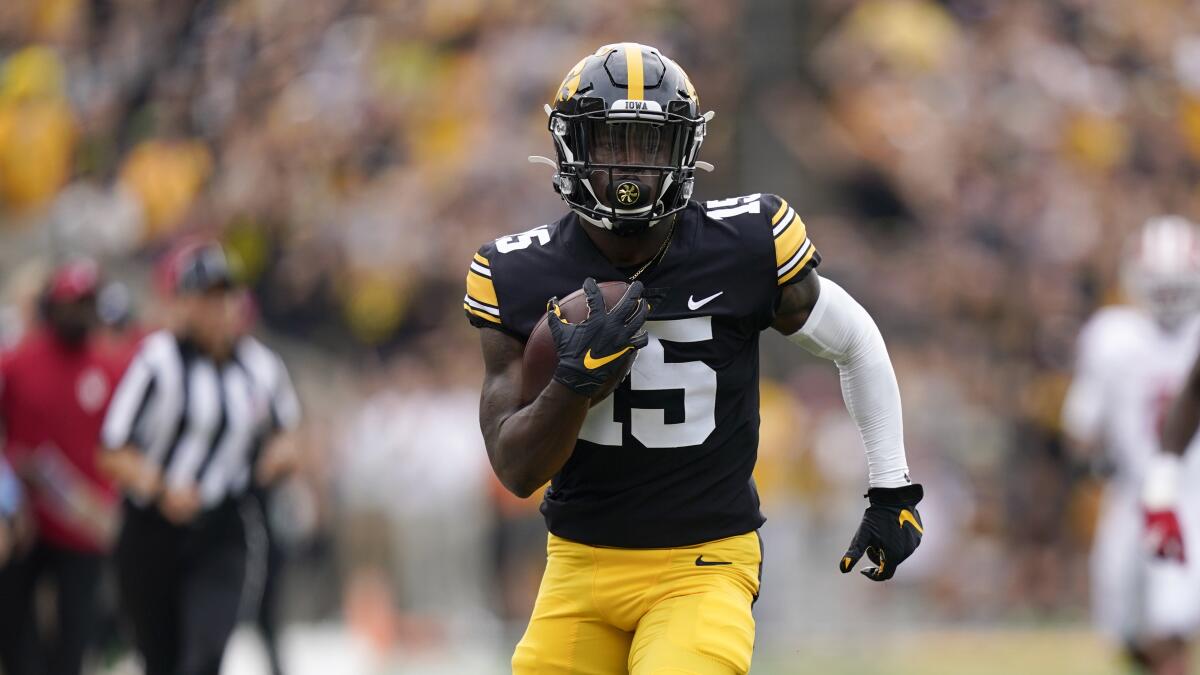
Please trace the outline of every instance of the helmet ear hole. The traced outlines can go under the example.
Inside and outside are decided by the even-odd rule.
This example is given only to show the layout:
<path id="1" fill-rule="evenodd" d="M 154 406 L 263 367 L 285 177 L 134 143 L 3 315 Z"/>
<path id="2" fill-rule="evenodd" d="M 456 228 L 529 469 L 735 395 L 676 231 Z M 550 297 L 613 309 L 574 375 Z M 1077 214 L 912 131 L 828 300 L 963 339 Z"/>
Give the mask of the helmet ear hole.
<path id="1" fill-rule="evenodd" d="M 692 104 L 686 100 L 671 100 L 667 106 L 667 112 L 671 114 L 676 114 L 686 116 L 692 116 Z"/>
<path id="2" fill-rule="evenodd" d="M 578 113 L 583 114 L 597 112 L 603 112 L 605 109 L 605 103 L 603 98 L 591 96 L 578 99 Z"/>
<path id="3" fill-rule="evenodd" d="M 555 176 L 554 181 L 556 190 L 561 194 L 569 196 L 574 192 L 575 186 L 575 180 L 570 176 L 560 173 Z"/>

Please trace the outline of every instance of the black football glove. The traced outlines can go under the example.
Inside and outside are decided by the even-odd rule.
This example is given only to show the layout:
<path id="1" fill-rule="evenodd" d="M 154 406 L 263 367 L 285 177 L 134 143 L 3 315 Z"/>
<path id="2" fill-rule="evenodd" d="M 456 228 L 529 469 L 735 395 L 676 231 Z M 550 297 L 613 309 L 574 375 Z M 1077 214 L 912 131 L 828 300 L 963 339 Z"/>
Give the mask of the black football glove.
<path id="1" fill-rule="evenodd" d="M 611 310 L 606 310 L 603 296 L 595 280 L 589 277 L 582 284 L 589 310 L 588 318 L 577 324 L 568 323 L 561 315 L 557 298 L 551 298 L 548 304 L 548 324 L 556 346 L 559 362 L 554 375 L 555 380 L 577 393 L 590 398 L 602 388 L 615 373 L 622 372 L 639 349 L 645 346 L 649 340 L 643 326 L 650 306 L 642 297 L 643 285 L 640 281 L 634 281 Z"/>
<path id="2" fill-rule="evenodd" d="M 923 534 L 923 526 L 916 506 L 923 497 L 923 488 L 919 483 L 897 488 L 870 488 L 866 496 L 871 504 L 866 510 L 861 524 L 839 566 L 843 573 L 850 572 L 865 552 L 876 566 L 861 571 L 863 575 L 875 581 L 884 581 L 892 578 L 898 566 L 914 552 L 919 545 Z"/>

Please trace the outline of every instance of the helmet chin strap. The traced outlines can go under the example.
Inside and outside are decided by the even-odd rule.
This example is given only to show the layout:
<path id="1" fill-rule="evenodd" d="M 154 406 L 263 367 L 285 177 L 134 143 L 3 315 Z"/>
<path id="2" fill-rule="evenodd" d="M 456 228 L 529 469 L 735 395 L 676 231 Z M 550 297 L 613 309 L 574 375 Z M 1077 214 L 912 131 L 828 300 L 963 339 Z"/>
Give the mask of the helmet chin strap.
<path id="1" fill-rule="evenodd" d="M 592 225 L 610 232 L 619 237 L 633 237 L 644 233 L 663 222 L 674 218 L 678 214 L 674 213 L 648 221 L 624 221 L 620 219 L 611 220 L 611 225 L 606 225 L 601 221 L 579 210 L 571 209 L 581 218 Z"/>
<path id="2" fill-rule="evenodd" d="M 611 232 L 617 236 L 626 237 L 635 236 L 646 231 L 663 220 L 662 218 L 649 221 L 635 221 L 623 220 L 619 218 L 609 219 L 607 224 L 603 221 L 581 210 L 572 208 L 579 217 L 595 227 Z"/>
<path id="3" fill-rule="evenodd" d="M 616 236 L 623 237 L 631 237 L 643 234 L 660 221 L 660 219 L 646 222 L 630 221 L 625 221 L 619 220 L 615 221 L 611 230 Z"/>

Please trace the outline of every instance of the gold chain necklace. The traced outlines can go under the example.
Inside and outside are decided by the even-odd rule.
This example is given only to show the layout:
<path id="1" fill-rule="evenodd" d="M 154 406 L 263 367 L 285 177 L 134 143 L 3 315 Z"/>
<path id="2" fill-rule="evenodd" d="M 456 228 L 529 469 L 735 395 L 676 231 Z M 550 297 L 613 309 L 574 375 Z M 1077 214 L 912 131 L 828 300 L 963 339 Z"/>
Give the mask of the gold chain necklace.
<path id="1" fill-rule="evenodd" d="M 673 216 L 671 226 L 667 237 L 654 256 L 644 264 L 635 272 L 628 277 L 631 282 L 635 280 L 652 265 L 664 258 L 669 246 L 673 239 L 677 218 Z"/>

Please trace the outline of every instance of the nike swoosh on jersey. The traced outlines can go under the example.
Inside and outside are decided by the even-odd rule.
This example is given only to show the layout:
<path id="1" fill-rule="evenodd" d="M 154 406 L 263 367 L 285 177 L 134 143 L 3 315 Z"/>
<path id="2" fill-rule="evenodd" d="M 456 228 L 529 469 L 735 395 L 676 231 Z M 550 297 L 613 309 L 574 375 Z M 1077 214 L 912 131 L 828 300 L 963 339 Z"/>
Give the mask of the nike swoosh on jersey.
<path id="1" fill-rule="evenodd" d="M 913 515 L 908 509 L 902 509 L 898 518 L 899 524 L 902 530 L 905 523 L 909 523 L 919 533 L 923 534 L 923 529 L 922 527 Z"/>
<path id="2" fill-rule="evenodd" d="M 695 566 L 708 566 L 729 565 L 733 563 L 726 561 L 707 561 L 703 560 L 703 554 L 699 555 L 695 561 Z"/>
<path id="3" fill-rule="evenodd" d="M 612 354 L 602 357 L 596 358 L 592 356 L 590 349 L 586 352 L 583 362 L 586 369 L 593 370 L 603 366 L 617 359 L 633 348 L 631 345 L 621 350 Z"/>
<path id="4" fill-rule="evenodd" d="M 694 300 L 693 296 L 689 295 L 688 302 L 688 306 L 690 310 L 696 310 L 723 294 L 723 290 L 698 301 Z"/>

